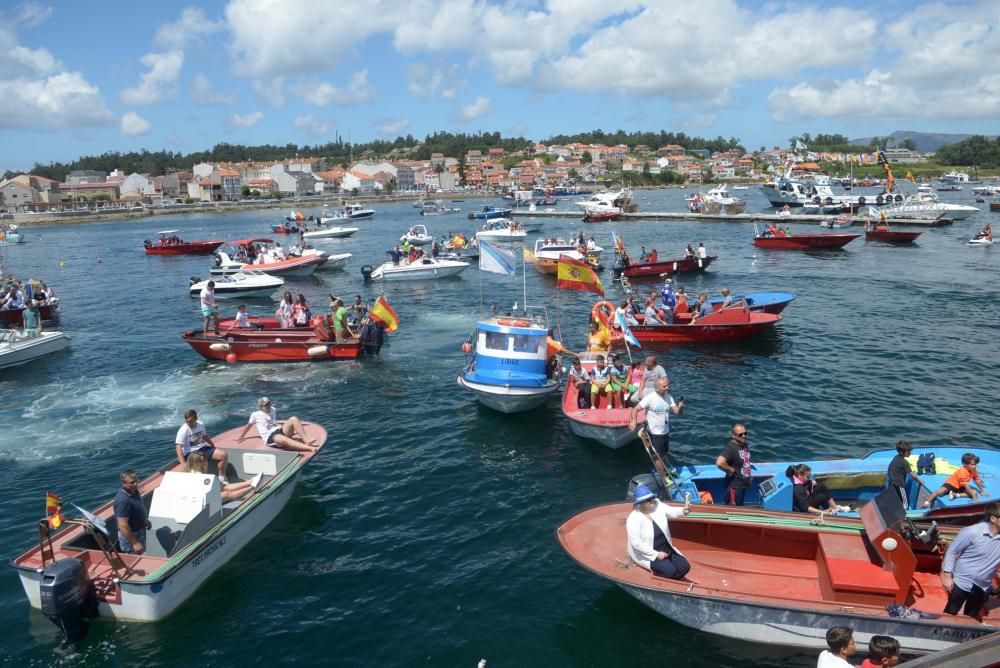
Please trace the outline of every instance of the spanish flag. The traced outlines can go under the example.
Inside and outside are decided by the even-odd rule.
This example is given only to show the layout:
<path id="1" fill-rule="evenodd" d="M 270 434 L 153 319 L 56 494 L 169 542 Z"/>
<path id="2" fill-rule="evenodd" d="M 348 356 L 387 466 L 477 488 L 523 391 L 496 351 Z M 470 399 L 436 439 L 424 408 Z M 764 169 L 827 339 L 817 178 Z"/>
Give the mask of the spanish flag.
<path id="1" fill-rule="evenodd" d="M 51 492 L 47 492 L 46 505 L 46 515 L 50 529 L 57 530 L 61 525 L 63 520 L 61 513 L 62 500 L 59 496 Z"/>
<path id="2" fill-rule="evenodd" d="M 523 247 L 523 261 L 526 263 L 533 263 L 536 261 L 536 257 L 534 253 L 526 247 Z"/>
<path id="3" fill-rule="evenodd" d="M 368 313 L 369 318 L 382 324 L 388 333 L 392 333 L 398 328 L 399 318 L 384 296 L 379 296 Z"/>
<path id="4" fill-rule="evenodd" d="M 586 291 L 591 291 L 603 296 L 604 292 L 603 287 L 599 279 L 592 269 L 584 262 L 565 255 L 560 255 L 557 265 L 557 287 L 563 289 Z"/>

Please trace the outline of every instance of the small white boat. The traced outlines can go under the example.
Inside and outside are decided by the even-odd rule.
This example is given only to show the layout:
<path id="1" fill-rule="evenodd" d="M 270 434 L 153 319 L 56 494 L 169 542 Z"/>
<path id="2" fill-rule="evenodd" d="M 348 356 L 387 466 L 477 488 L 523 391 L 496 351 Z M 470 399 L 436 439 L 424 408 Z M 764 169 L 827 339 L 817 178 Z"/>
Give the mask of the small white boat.
<path id="1" fill-rule="evenodd" d="M 15 224 L 12 223 L 5 227 L 0 227 L 0 246 L 24 243 L 25 240 L 23 235 L 17 231 L 20 228 Z"/>
<path id="2" fill-rule="evenodd" d="M 633 196 L 630 189 L 624 188 L 618 191 L 609 191 L 592 194 L 589 199 L 575 202 L 586 214 L 594 215 L 607 214 L 620 214 L 624 212 L 626 207 L 630 206 L 633 201 Z"/>
<path id="3" fill-rule="evenodd" d="M 461 212 L 459 208 L 451 207 L 446 206 L 443 200 L 437 200 L 433 202 L 425 202 L 420 204 L 421 215 L 428 216 L 438 216 Z"/>
<path id="4" fill-rule="evenodd" d="M 210 279 L 215 283 L 215 294 L 217 298 L 233 298 L 259 294 L 269 294 L 284 285 L 284 279 L 257 270 L 243 270 L 233 274 L 214 276 Z M 201 290 L 205 288 L 209 279 L 203 280 L 192 278 L 189 290 L 191 296 L 197 298 L 200 294 Z"/>
<path id="5" fill-rule="evenodd" d="M 534 263 L 536 269 L 542 273 L 556 273 L 560 256 L 567 256 L 578 261 L 587 261 L 595 265 L 599 263 L 599 257 L 604 248 L 597 246 L 587 247 L 585 254 L 580 252 L 581 246 L 573 241 L 566 241 L 560 238 L 552 239 L 536 240 L 534 251 L 535 258 Z"/>
<path id="6" fill-rule="evenodd" d="M 405 233 L 400 238 L 400 242 L 409 241 L 410 245 L 421 246 L 431 244 L 435 239 L 428 233 L 426 227 L 422 224 L 413 226 Z"/>
<path id="7" fill-rule="evenodd" d="M 935 220 L 941 218 L 947 218 L 957 221 L 981 212 L 979 208 L 973 206 L 941 202 L 933 191 L 920 186 L 916 195 L 906 197 L 905 199 L 878 209 L 869 206 L 869 214 L 876 218 L 879 212 L 883 212 L 889 219 L 902 219 Z"/>
<path id="8" fill-rule="evenodd" d="M 397 265 L 390 262 L 385 263 L 374 269 L 369 265 L 363 266 L 361 270 L 365 280 L 400 281 L 407 281 L 437 279 L 456 276 L 469 267 L 469 263 L 454 260 L 438 259 L 425 256 L 420 258 L 411 264 L 404 261 Z"/>
<path id="9" fill-rule="evenodd" d="M 485 240 L 495 242 L 514 242 L 521 241 L 526 238 L 527 233 L 518 222 L 505 221 L 495 221 L 487 223 L 484 228 L 476 233 L 476 237 L 480 240 Z"/>
<path id="10" fill-rule="evenodd" d="M 37 336 L 29 337 L 21 330 L 0 330 L 0 369 L 21 365 L 64 349 L 69 346 L 69 340 L 63 332 L 51 331 L 40 332 Z"/>
<path id="11" fill-rule="evenodd" d="M 353 255 L 350 253 L 343 253 L 328 255 L 326 263 L 319 266 L 317 270 L 343 269 L 348 261 Z"/>
<path id="12" fill-rule="evenodd" d="M 355 227 L 346 227 L 330 226 L 332 227 L 323 228 L 308 232 L 303 233 L 303 239 L 310 240 L 314 240 L 328 238 L 341 238 L 348 237 L 356 233 L 360 229 Z"/>
<path id="13" fill-rule="evenodd" d="M 826 227 L 832 229 L 840 229 L 852 226 L 854 221 L 852 216 L 848 214 L 842 214 L 833 218 L 820 221 L 819 224 L 820 227 Z"/>

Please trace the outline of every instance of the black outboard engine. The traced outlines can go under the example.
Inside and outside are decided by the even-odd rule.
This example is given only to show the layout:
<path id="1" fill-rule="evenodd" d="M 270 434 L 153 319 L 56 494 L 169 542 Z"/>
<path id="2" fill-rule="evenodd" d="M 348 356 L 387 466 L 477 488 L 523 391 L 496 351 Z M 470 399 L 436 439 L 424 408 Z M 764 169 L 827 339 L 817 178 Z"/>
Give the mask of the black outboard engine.
<path id="1" fill-rule="evenodd" d="M 201 281 L 200 277 L 193 276 L 189 278 L 189 286 L 192 286 Z"/>
<path id="2" fill-rule="evenodd" d="M 90 618 L 96 616 L 96 601 L 92 585 L 88 579 L 86 570 L 82 561 L 75 558 L 66 558 L 53 562 L 43 571 L 40 586 L 41 612 L 61 629 L 67 643 L 76 643 L 85 636 Z"/>
<path id="3" fill-rule="evenodd" d="M 615 262 L 612 267 L 612 276 L 614 281 L 619 281 L 623 274 L 625 267 L 624 261 L 620 255 L 618 255 Z"/>
<path id="4" fill-rule="evenodd" d="M 222 256 L 215 252 L 214 257 L 214 262 L 216 267 L 221 267 L 222 263 Z"/>
<path id="5" fill-rule="evenodd" d="M 365 265 L 361 266 L 361 272 L 365 281 L 370 281 L 372 273 L 373 273 L 374 269 L 371 265 Z"/>

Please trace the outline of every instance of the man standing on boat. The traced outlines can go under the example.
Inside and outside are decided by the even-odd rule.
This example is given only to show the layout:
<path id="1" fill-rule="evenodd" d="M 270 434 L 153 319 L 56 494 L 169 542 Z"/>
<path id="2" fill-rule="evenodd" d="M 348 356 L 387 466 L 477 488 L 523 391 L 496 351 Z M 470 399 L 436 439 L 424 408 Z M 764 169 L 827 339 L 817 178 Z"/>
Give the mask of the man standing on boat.
<path id="1" fill-rule="evenodd" d="M 646 428 L 651 440 L 654 449 L 665 462 L 669 462 L 669 418 L 671 412 L 678 416 L 683 412 L 684 406 L 683 397 L 678 403 L 667 392 L 669 388 L 669 380 L 666 376 L 655 379 L 654 392 L 644 397 L 631 409 L 629 421 L 629 431 L 634 431 L 637 426 L 638 412 L 642 409 L 646 409 Z"/>
<path id="2" fill-rule="evenodd" d="M 208 333 L 209 322 L 214 318 L 215 334 L 220 335 L 219 324 L 219 313 L 216 302 L 214 289 L 215 285 L 214 281 L 209 280 L 200 293 L 201 309 L 204 321 L 203 329 L 203 333 L 206 337 Z"/>
<path id="3" fill-rule="evenodd" d="M 981 620 L 983 608 L 990 596 L 992 580 L 1000 562 L 1000 502 L 991 502 L 985 506 L 983 522 L 963 528 L 958 534 L 946 552 L 941 570 L 941 584 L 949 594 L 944 613 L 956 615 L 964 608 L 965 615 Z"/>
<path id="4" fill-rule="evenodd" d="M 146 544 L 146 531 L 152 526 L 148 519 L 144 503 L 139 492 L 138 474 L 132 469 L 127 469 L 120 474 L 121 486 L 114 498 L 113 505 L 118 531 L 119 552 L 140 555 L 144 553 Z"/>
<path id="5" fill-rule="evenodd" d="M 724 504 L 742 506 L 744 502 L 745 493 L 752 486 L 752 468 L 747 428 L 742 423 L 735 423 L 731 430 L 731 438 L 716 460 L 717 467 L 725 472 L 724 485 Z"/>

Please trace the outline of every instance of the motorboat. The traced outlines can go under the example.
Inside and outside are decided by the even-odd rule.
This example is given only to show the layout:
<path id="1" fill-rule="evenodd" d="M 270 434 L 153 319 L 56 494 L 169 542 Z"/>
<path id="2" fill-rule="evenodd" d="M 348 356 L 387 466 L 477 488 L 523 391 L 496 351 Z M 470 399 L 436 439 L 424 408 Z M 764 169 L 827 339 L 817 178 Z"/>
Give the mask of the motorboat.
<path id="1" fill-rule="evenodd" d="M 340 342 L 336 341 L 330 324 L 324 316 L 314 316 L 309 327 L 285 328 L 267 327 L 233 328 L 227 326 L 224 330 L 220 322 L 220 335 L 211 334 L 205 335 L 201 330 L 190 330 L 182 333 L 181 338 L 206 359 L 230 363 L 245 362 L 320 362 L 358 358 L 361 352 L 361 340 L 356 337 L 349 337 Z"/>
<path id="2" fill-rule="evenodd" d="M 557 272 L 558 264 L 560 257 L 567 256 L 575 260 L 584 261 L 593 266 L 599 265 L 599 259 L 603 248 L 596 246 L 582 246 L 572 241 L 567 241 L 561 238 L 541 239 L 535 241 L 533 265 L 541 273 L 553 274 Z M 580 251 L 585 248 L 585 252 Z"/>
<path id="3" fill-rule="evenodd" d="M 912 243 L 920 236 L 921 232 L 899 231 L 891 230 L 889 225 L 885 221 L 877 223 L 868 223 L 865 227 L 865 233 L 866 241 L 877 241 L 895 244 L 905 244 Z"/>
<path id="4" fill-rule="evenodd" d="M 423 256 L 412 263 L 403 260 L 398 265 L 388 262 L 374 268 L 370 265 L 364 265 L 361 269 L 364 280 L 399 281 L 427 280 L 446 278 L 458 275 L 470 266 L 467 262 Z"/>
<path id="5" fill-rule="evenodd" d="M 659 577 L 632 562 L 627 553 L 628 540 L 625 519 L 633 509 L 632 503 L 606 504 L 581 512 L 559 526 L 556 533 L 560 545 L 578 565 L 616 585 L 648 607 L 679 624 L 728 638 L 814 650 L 826 649 L 825 634 L 833 626 L 851 627 L 861 652 L 872 635 L 888 635 L 898 640 L 904 653 L 929 653 L 1000 631 L 995 619 L 941 614 L 948 596 L 939 581 L 946 547 L 955 536 L 954 528 L 909 523 L 889 489 L 863 508 L 860 519 L 839 519 L 835 522 L 813 523 L 810 518 L 729 505 L 699 505 L 686 516 L 670 520 L 670 542 L 690 563 L 691 571 L 680 581 Z"/>
<path id="6" fill-rule="evenodd" d="M 763 335 L 770 331 L 783 317 L 778 314 L 751 310 L 746 303 L 734 302 L 727 307 L 719 309 L 708 315 L 697 318 L 692 323 L 692 313 L 675 314 L 673 324 L 641 325 L 631 327 L 631 332 L 641 344 L 682 344 L 727 342 L 745 339 Z M 642 323 L 642 314 L 635 316 Z M 621 334 L 619 331 L 613 338 L 620 338 Z"/>
<path id="7" fill-rule="evenodd" d="M 348 204 L 343 208 L 349 219 L 359 219 L 372 217 L 376 212 L 372 209 L 366 208 L 362 205 L 358 204 Z"/>
<path id="8" fill-rule="evenodd" d="M 659 277 L 663 274 L 690 273 L 706 271 L 712 263 L 719 258 L 715 255 L 708 255 L 704 258 L 698 257 L 690 257 L 667 259 L 650 262 L 635 262 L 630 259 L 626 266 L 619 255 L 619 259 L 612 268 L 613 275 L 617 281 L 623 275 L 631 280 L 654 279 Z"/>
<path id="9" fill-rule="evenodd" d="M 456 213 L 461 211 L 459 208 L 449 207 L 441 200 L 434 200 L 436 201 L 422 203 L 420 207 L 421 211 L 419 212 L 424 216 L 438 216 Z"/>
<path id="10" fill-rule="evenodd" d="M 823 220 L 819 222 L 819 226 L 831 229 L 841 229 L 853 226 L 854 222 L 854 218 L 849 214 L 842 214 L 835 217 Z"/>
<path id="11" fill-rule="evenodd" d="M 744 213 L 747 204 L 745 200 L 730 195 L 727 191 L 727 186 L 722 184 L 704 193 L 696 194 L 689 202 L 688 208 L 691 212 L 712 215 L 732 215 Z"/>
<path id="12" fill-rule="evenodd" d="M 793 512 L 793 482 L 785 475 L 789 465 L 804 464 L 810 467 L 813 481 L 824 484 L 840 508 L 836 516 L 857 517 L 860 509 L 885 489 L 888 466 L 898 452 L 894 449 L 881 449 L 869 452 L 860 458 L 771 462 L 753 462 L 750 488 L 746 490 L 744 505 L 758 506 L 770 511 Z M 921 462 L 933 458 L 933 473 L 924 470 L 919 473 L 924 485 L 908 477 L 906 492 L 907 500 L 906 515 L 912 519 L 934 520 L 941 524 L 963 525 L 982 521 L 984 505 L 993 501 L 992 497 L 981 495 L 977 500 L 962 495 L 952 498 L 947 495 L 936 498 L 931 508 L 922 508 L 932 491 L 941 487 L 951 474 L 961 466 L 963 454 L 971 453 L 979 457 L 977 472 L 985 480 L 993 480 L 1000 474 L 1000 451 L 983 448 L 962 448 L 946 446 L 923 446 L 915 448 L 907 459 L 914 471 L 919 471 Z M 673 461 L 675 470 L 668 474 L 668 480 L 661 477 L 652 483 L 663 490 L 665 499 L 682 502 L 688 495 L 694 503 L 724 502 L 725 472 L 718 468 L 714 461 L 688 465 Z M 659 470 L 655 457 L 651 456 L 655 469 Z"/>
<path id="13" fill-rule="evenodd" d="M 215 276 L 210 279 L 200 280 L 196 277 L 191 278 L 189 292 L 192 297 L 198 297 L 202 289 L 206 287 L 209 280 L 214 281 L 214 290 L 216 298 L 234 298 L 257 295 L 268 295 L 284 285 L 284 279 L 261 271 L 251 270 L 245 270 L 232 274 Z"/>
<path id="14" fill-rule="evenodd" d="M 343 208 L 335 211 L 324 209 L 324 213 L 329 214 L 318 216 L 319 225 L 325 225 L 340 221 L 368 218 L 372 217 L 375 213 L 375 210 L 366 208 L 359 204 L 346 204 Z"/>
<path id="15" fill-rule="evenodd" d="M 427 232 L 427 228 L 423 225 L 414 225 L 405 233 L 399 238 L 400 242 L 404 242 L 409 241 L 410 244 L 416 246 L 422 246 L 430 244 L 434 241 L 434 237 Z"/>
<path id="16" fill-rule="evenodd" d="M 781 176 L 768 181 L 760 186 L 760 190 L 768 200 L 772 207 L 779 209 L 785 206 L 794 207 L 801 207 L 808 203 L 842 207 L 846 206 L 852 211 L 867 204 L 878 205 L 903 201 L 903 195 L 882 193 L 874 196 L 858 195 L 835 195 L 828 182 L 809 182 L 794 178 L 791 174 L 794 165 L 790 165 Z"/>
<path id="17" fill-rule="evenodd" d="M 215 254 L 215 266 L 209 271 L 214 275 L 223 275 L 248 270 L 254 270 L 286 277 L 299 277 L 311 275 L 317 268 L 328 261 L 328 256 L 325 252 L 314 249 L 304 249 L 300 255 L 288 255 L 268 238 L 258 237 L 227 242 L 227 250 L 217 250 Z"/>
<path id="18" fill-rule="evenodd" d="M 307 436 L 318 448 L 309 452 L 288 451 L 266 446 L 255 431 L 240 439 L 244 424 L 213 437 L 214 444 L 229 454 L 227 481 L 249 480 L 257 490 L 246 499 L 223 503 L 219 477 L 212 475 L 183 472 L 175 458 L 140 483 L 138 490 L 148 509 L 147 545 L 142 556 L 118 552 L 118 533 L 112 499 L 90 512 L 81 509 L 82 518 L 67 518 L 56 532 L 40 521 L 38 542 L 12 559 L 30 605 L 44 613 L 63 630 L 68 642 L 80 641 L 86 632 L 85 618 L 91 615 L 120 620 L 150 622 L 167 617 L 193 595 L 217 571 L 222 568 L 280 513 L 288 502 L 305 466 L 321 451 L 328 435 L 323 427 L 314 423 L 302 422 Z"/>
<path id="19" fill-rule="evenodd" d="M 609 222 L 618 220 L 622 216 L 622 212 L 613 210 L 602 211 L 596 209 L 586 210 L 583 217 L 583 221 L 589 223 Z"/>
<path id="20" fill-rule="evenodd" d="M 159 239 L 155 241 L 144 240 L 144 253 L 152 255 L 179 255 L 183 254 L 196 255 L 210 255 L 225 242 L 221 240 L 214 240 L 182 241 L 179 236 L 181 230 L 166 230 L 158 232 Z"/>
<path id="21" fill-rule="evenodd" d="M 795 298 L 794 293 L 782 292 L 752 292 L 731 296 L 731 303 L 745 303 L 750 310 L 774 314 L 780 314 Z M 709 303 L 717 310 L 721 309 L 724 304 L 724 297 L 716 296 L 709 299 Z"/>
<path id="22" fill-rule="evenodd" d="M 1000 212 L 1000 197 L 996 197 L 989 203 L 989 208 L 991 212 Z"/>
<path id="23" fill-rule="evenodd" d="M 0 246 L 10 245 L 23 243 L 25 242 L 25 238 L 23 234 L 18 231 L 20 227 L 12 223 L 6 226 L 0 226 Z"/>
<path id="24" fill-rule="evenodd" d="M 596 441 L 611 449 L 618 449 L 638 439 L 637 433 L 642 427 L 645 421 L 645 410 L 639 410 L 636 429 L 630 429 L 629 425 L 631 406 L 611 408 L 601 404 L 600 395 L 591 395 L 597 397 L 598 404 L 592 408 L 580 408 L 578 401 L 579 393 L 572 378 L 567 378 L 562 400 L 562 411 L 568 422 L 572 432 L 582 438 Z M 580 354 L 581 367 L 590 374 L 595 364 L 595 355 L 591 353 Z"/>
<path id="25" fill-rule="evenodd" d="M 476 238 L 480 240 L 485 240 L 498 243 L 508 243 L 522 241 L 527 236 L 527 232 L 521 227 L 519 223 L 512 221 L 495 221 L 484 224 L 483 228 L 476 233 Z"/>
<path id="26" fill-rule="evenodd" d="M 340 253 L 338 254 L 327 254 L 326 258 L 326 262 L 321 264 L 317 267 L 317 271 L 336 270 L 343 269 L 346 265 L 348 260 L 352 257 L 352 253 Z"/>
<path id="27" fill-rule="evenodd" d="M 530 410 L 542 405 L 559 389 L 560 381 L 558 375 L 550 378 L 547 374 L 547 328 L 540 319 L 532 319 L 526 315 L 494 316 L 477 322 L 473 337 L 475 344 L 466 346 L 469 353 L 466 364 L 457 381 L 460 386 L 473 392 L 480 403 L 497 411 L 508 414 Z"/>
<path id="28" fill-rule="evenodd" d="M 884 206 L 880 209 L 869 208 L 869 215 L 876 218 L 883 212 L 887 218 L 898 219 L 934 220 L 945 218 L 958 221 L 963 220 L 975 214 L 980 213 L 981 209 L 973 206 L 941 202 L 933 191 L 924 191 L 912 196 L 906 197 L 903 201 Z"/>
<path id="29" fill-rule="evenodd" d="M 789 234 L 779 230 L 780 234 L 769 233 L 768 229 L 761 231 L 755 226 L 755 234 L 753 242 L 755 247 L 770 249 L 795 250 L 839 249 L 862 235 L 858 233 L 803 234 Z"/>
<path id="30" fill-rule="evenodd" d="M 8 329 L 0 329 L 0 369 L 17 366 L 60 351 L 68 347 L 70 342 L 64 333 L 56 331 L 44 331 L 32 336 L 22 330 Z"/>
<path id="31" fill-rule="evenodd" d="M 53 298 L 38 306 L 39 312 L 39 316 L 42 321 L 52 321 L 58 319 L 59 296 Z M 0 325 L 20 325 L 23 321 L 23 315 L 24 307 L 15 308 L 0 309 Z"/>
<path id="32" fill-rule="evenodd" d="M 510 218 L 512 215 L 512 209 L 509 207 L 504 207 L 484 206 L 481 211 L 469 213 L 468 218 L 470 219 L 490 220 L 500 218 Z"/>
<path id="33" fill-rule="evenodd" d="M 535 203 L 534 196 L 534 192 L 531 190 L 512 190 L 506 194 L 502 195 L 502 199 L 508 204 L 513 207 L 526 207 Z"/>
<path id="34" fill-rule="evenodd" d="M 444 253 L 439 253 L 438 258 L 443 259 L 478 259 L 479 253 L 478 240 L 474 238 L 470 241 L 464 234 L 456 233 L 451 238 L 444 241 L 443 245 Z"/>
<path id="35" fill-rule="evenodd" d="M 577 206 L 592 217 L 596 214 L 621 214 L 632 208 L 633 198 L 632 191 L 626 187 L 616 191 L 606 191 L 592 194 L 588 199 L 575 202 Z"/>
<path id="36" fill-rule="evenodd" d="M 332 238 L 345 238 L 351 236 L 360 230 L 355 227 L 349 227 L 329 226 L 331 227 L 320 228 L 310 231 L 304 232 L 302 236 L 304 240 L 318 240 Z"/>

